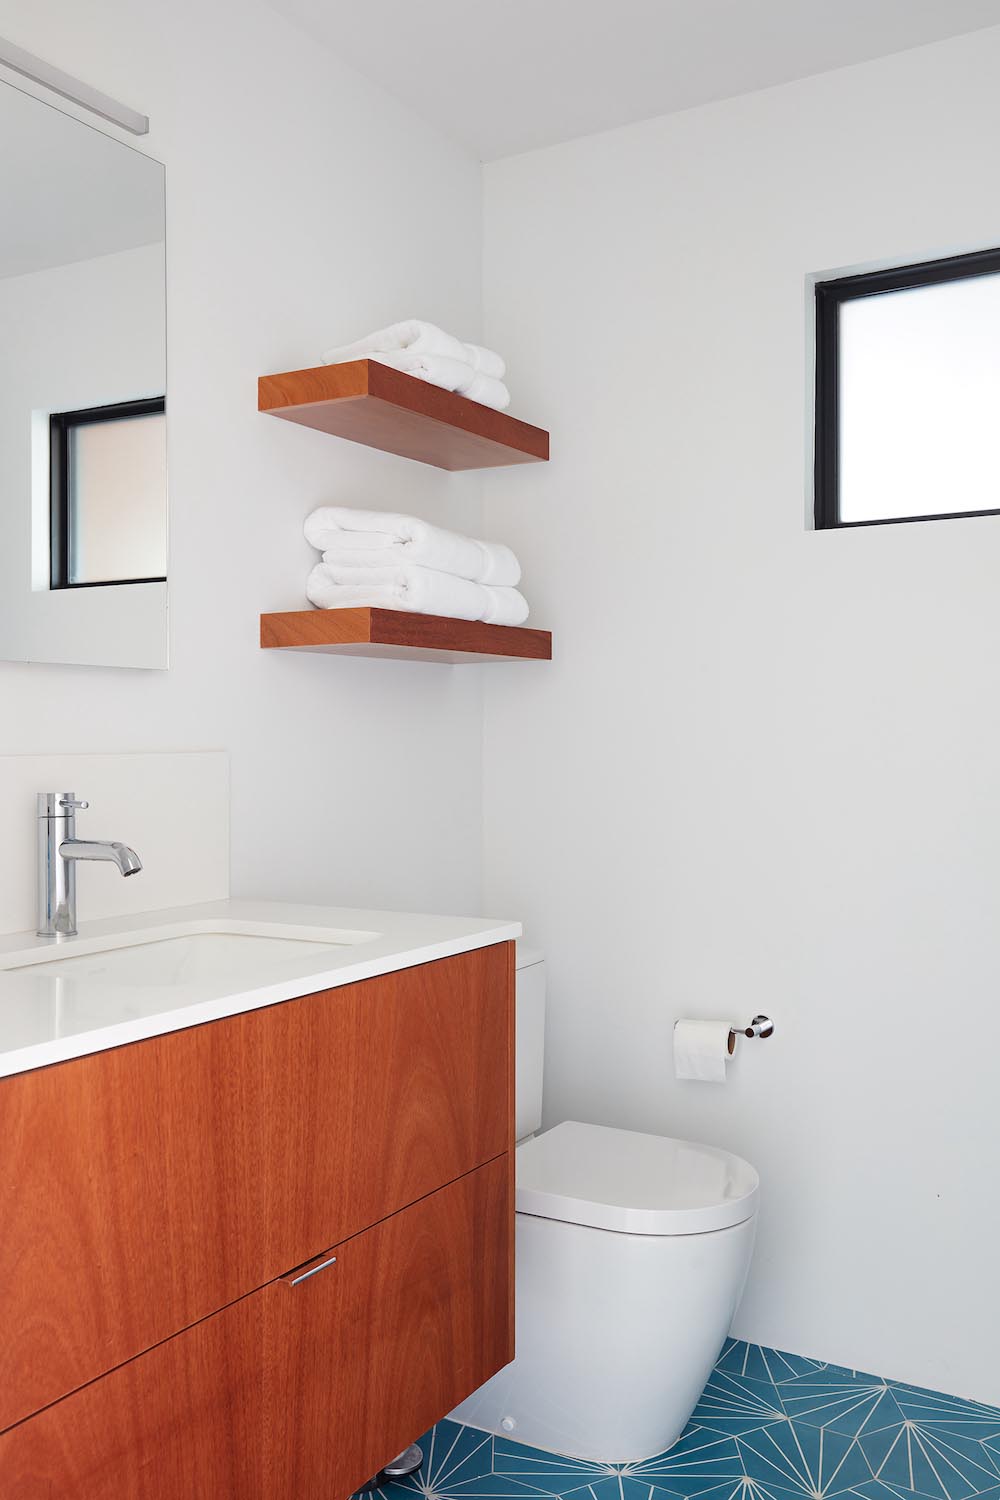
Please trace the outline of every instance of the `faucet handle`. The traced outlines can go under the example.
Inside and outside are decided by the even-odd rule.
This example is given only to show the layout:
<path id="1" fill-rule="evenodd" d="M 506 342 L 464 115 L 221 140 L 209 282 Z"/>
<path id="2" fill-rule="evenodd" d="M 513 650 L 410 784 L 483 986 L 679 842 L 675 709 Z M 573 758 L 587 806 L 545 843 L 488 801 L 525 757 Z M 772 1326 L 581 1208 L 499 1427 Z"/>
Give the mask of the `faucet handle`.
<path id="1" fill-rule="evenodd" d="M 74 792 L 39 792 L 36 799 L 38 818 L 68 818 L 74 815 L 76 809 L 86 809 L 89 804 L 85 801 L 77 799 Z"/>

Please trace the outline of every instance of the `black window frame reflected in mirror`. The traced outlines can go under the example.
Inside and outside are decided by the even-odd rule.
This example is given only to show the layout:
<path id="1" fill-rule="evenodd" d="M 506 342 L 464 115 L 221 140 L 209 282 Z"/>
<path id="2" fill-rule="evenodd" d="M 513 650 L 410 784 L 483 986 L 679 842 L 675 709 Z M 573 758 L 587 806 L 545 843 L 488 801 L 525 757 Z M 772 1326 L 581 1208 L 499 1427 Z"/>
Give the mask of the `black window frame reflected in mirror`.
<path id="1" fill-rule="evenodd" d="M 819 281 L 815 285 L 815 434 L 814 457 L 814 525 L 816 530 L 841 529 L 934 520 L 947 520 L 1000 514 L 1000 507 L 844 521 L 840 515 L 840 310 L 845 302 L 873 296 L 1000 273 L 1000 248 Z"/>
<path id="2" fill-rule="evenodd" d="M 166 575 L 85 581 L 75 581 L 70 578 L 72 508 L 72 484 L 70 454 L 72 432 L 79 427 L 150 415 L 165 415 L 165 395 L 137 400 L 50 414 L 50 590 L 57 590 L 120 586 L 145 583 L 166 582 Z"/>

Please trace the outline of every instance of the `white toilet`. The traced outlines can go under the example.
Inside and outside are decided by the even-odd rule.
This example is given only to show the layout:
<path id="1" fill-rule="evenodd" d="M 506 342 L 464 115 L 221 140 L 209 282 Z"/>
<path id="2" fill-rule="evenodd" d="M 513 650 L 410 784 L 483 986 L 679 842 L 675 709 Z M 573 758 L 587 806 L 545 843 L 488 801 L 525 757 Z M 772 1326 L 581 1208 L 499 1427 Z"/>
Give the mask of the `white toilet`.
<path id="1" fill-rule="evenodd" d="M 569 1121 L 534 1137 L 541 1120 L 545 979 L 543 955 L 519 947 L 517 965 L 516 1359 L 451 1413 L 455 1420 L 561 1454 L 604 1462 L 634 1462 L 667 1449 L 681 1435 L 720 1351 L 740 1300 L 752 1256 L 758 1195 L 758 1174 L 744 1160 L 714 1147 Z"/>

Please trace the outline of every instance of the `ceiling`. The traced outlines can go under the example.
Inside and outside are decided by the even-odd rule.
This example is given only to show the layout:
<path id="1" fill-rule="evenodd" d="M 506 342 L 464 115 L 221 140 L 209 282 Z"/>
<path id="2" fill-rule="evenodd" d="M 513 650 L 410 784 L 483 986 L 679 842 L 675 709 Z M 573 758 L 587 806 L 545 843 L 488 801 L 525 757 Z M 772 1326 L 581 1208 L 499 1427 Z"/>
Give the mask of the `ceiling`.
<path id="1" fill-rule="evenodd" d="M 0 156 L 0 278 L 30 273 L 160 241 L 164 236 L 164 175 L 162 166 L 139 152 L 5 82 L 0 82 L 0 137 L 6 145 Z"/>
<path id="2" fill-rule="evenodd" d="M 469 147 L 485 161 L 856 63 L 1000 23 L 1000 0 L 612 0 L 363 0 L 271 0 L 272 6 L 330 45 L 341 58 Z"/>

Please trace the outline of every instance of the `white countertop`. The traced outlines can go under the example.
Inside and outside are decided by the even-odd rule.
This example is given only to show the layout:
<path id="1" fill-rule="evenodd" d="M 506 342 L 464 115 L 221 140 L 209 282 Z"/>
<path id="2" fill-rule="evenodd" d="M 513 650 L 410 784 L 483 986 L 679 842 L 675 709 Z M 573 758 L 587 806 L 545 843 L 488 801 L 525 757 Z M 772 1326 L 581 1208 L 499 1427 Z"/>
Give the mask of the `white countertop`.
<path id="1" fill-rule="evenodd" d="M 481 918 L 461 918 L 263 902 L 230 900 L 81 924 L 79 936 L 54 943 L 27 933 L 0 936 L 0 1077 L 7 1076 L 516 938 L 522 933 L 519 923 Z M 226 938 L 262 939 L 254 949 L 251 966 L 235 941 L 232 962 L 227 957 Z M 196 940 L 158 949 L 153 965 L 146 944 L 165 944 L 180 938 Z M 94 955 L 109 955 L 109 973 L 103 976 Z M 203 944 L 199 955 L 197 939 L 212 939 L 211 951 Z M 130 962 L 141 978 L 129 979 Z"/>

